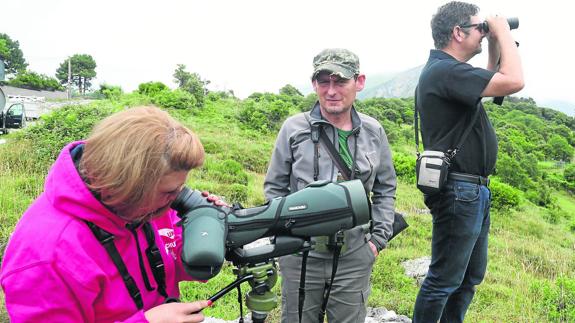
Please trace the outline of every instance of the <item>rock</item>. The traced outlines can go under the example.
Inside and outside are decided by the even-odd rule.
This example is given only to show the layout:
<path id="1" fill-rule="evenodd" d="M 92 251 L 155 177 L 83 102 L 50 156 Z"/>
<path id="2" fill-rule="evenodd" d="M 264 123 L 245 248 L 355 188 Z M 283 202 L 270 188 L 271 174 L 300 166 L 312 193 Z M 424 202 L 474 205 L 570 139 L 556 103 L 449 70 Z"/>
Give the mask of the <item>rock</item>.
<path id="1" fill-rule="evenodd" d="M 368 307 L 365 323 L 380 323 L 384 322 L 389 323 L 401 323 L 406 322 L 411 323 L 411 319 L 406 316 L 402 315 L 398 315 L 393 311 L 389 311 L 384 308 L 372 308 Z"/>
<path id="2" fill-rule="evenodd" d="M 404 267 L 406 275 L 413 278 L 417 280 L 420 287 L 427 274 L 431 259 L 429 256 L 416 259 L 403 262 L 402 265 Z"/>

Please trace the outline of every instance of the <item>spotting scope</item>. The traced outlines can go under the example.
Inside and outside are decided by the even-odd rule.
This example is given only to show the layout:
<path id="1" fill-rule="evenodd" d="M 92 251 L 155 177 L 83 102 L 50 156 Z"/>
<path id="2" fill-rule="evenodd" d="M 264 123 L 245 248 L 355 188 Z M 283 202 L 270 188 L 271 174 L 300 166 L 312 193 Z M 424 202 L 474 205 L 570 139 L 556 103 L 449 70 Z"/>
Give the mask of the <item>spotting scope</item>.
<path id="1" fill-rule="evenodd" d="M 301 190 L 283 197 L 274 198 L 261 206 L 250 208 L 216 206 L 204 198 L 199 191 L 184 188 L 171 206 L 182 220 L 183 235 L 182 259 L 187 273 L 196 278 L 206 280 L 217 275 L 226 259 L 237 265 L 262 262 L 277 257 L 298 252 L 303 248 L 303 242 L 310 237 L 332 235 L 341 230 L 345 230 L 368 223 L 371 218 L 371 207 L 364 188 L 360 180 L 354 180 L 345 182 L 335 183 L 324 181 L 313 182 Z M 274 236 L 273 244 L 257 248 L 253 251 L 241 249 L 243 246 L 261 238 Z"/>

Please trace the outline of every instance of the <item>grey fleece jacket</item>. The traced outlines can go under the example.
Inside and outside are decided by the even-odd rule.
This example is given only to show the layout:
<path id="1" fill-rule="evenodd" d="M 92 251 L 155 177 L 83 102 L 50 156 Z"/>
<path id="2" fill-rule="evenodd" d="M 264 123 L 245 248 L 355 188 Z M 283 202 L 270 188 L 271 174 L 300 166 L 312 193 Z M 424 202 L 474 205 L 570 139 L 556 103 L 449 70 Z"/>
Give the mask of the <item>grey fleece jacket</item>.
<path id="1" fill-rule="evenodd" d="M 385 248 L 392 233 L 396 184 L 396 176 L 392 161 L 390 147 L 385 132 L 379 122 L 373 118 L 358 112 L 352 106 L 352 134 L 348 138 L 348 146 L 356 167 L 355 178 L 362 180 L 366 192 L 371 192 L 372 212 L 372 220 L 373 224 L 371 232 L 366 234 L 365 229 L 359 226 L 345 232 L 346 251 L 342 256 L 356 250 L 369 240 L 373 242 L 378 250 Z M 314 144 L 311 139 L 311 133 L 310 124 L 319 124 L 333 143 L 337 150 L 339 150 L 337 129 L 321 116 L 319 102 L 317 102 L 311 111 L 295 115 L 287 119 L 283 124 L 276 140 L 275 146 L 264 183 L 264 192 L 267 199 L 272 199 L 279 196 L 284 196 L 297 191 L 314 181 Z M 324 147 L 319 145 L 319 169 L 318 180 L 328 180 L 333 182 L 337 180 L 338 169 Z M 331 255 L 323 253 L 311 252 L 312 256 L 325 258 Z"/>

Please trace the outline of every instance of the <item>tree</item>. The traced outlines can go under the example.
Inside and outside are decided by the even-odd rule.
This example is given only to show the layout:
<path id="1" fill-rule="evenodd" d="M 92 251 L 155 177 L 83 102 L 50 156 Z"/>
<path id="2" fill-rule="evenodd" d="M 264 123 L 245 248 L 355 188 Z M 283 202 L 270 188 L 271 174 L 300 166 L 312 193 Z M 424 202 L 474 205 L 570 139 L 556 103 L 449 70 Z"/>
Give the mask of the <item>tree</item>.
<path id="1" fill-rule="evenodd" d="M 560 160 L 569 162 L 572 158 L 574 153 L 574 149 L 568 142 L 565 138 L 554 133 L 547 143 L 547 148 L 548 150 L 546 155 L 551 158 L 555 160 Z"/>
<path id="2" fill-rule="evenodd" d="M 17 76 L 6 83 L 16 87 L 25 88 L 39 90 L 48 90 L 52 91 L 59 90 L 63 90 L 63 88 L 57 79 L 50 77 L 46 75 L 37 73 L 32 71 L 25 71 L 15 75 Z"/>
<path id="3" fill-rule="evenodd" d="M 3 59 L 9 55 L 9 49 L 7 45 L 7 43 L 5 39 L 0 39 L 0 58 Z"/>
<path id="4" fill-rule="evenodd" d="M 56 77 L 59 79 L 61 84 L 68 84 L 68 60 L 70 60 L 71 66 L 71 76 L 72 84 L 76 86 L 81 94 L 84 94 L 86 90 L 91 87 L 91 81 L 96 75 L 96 63 L 92 56 L 87 54 L 75 54 L 75 55 L 61 63 L 56 72 Z"/>
<path id="5" fill-rule="evenodd" d="M 0 33 L 0 59 L 4 60 L 5 66 L 6 74 L 11 75 L 16 75 L 18 72 L 25 71 L 28 65 L 25 60 L 22 52 L 19 47 L 19 41 L 13 41 L 7 34 Z"/>
<path id="6" fill-rule="evenodd" d="M 204 98 L 208 91 L 206 87 L 211 81 L 206 80 L 202 80 L 199 74 L 187 72 L 185 64 L 177 64 L 177 67 L 173 75 L 175 83 L 177 84 L 179 88 L 190 93 L 195 97 L 197 106 L 203 106 L 204 102 Z"/>
<path id="7" fill-rule="evenodd" d="M 279 93 L 282 94 L 290 96 L 298 96 L 303 98 L 303 94 L 296 88 L 293 86 L 289 84 L 287 84 L 279 90 Z"/>

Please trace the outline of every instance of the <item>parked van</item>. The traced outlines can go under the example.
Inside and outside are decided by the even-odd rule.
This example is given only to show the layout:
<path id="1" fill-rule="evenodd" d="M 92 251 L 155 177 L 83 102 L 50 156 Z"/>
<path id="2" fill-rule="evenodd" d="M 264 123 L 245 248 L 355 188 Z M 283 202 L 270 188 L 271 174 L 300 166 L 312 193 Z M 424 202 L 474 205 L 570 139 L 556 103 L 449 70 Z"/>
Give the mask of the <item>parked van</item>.
<path id="1" fill-rule="evenodd" d="M 25 106 L 22 102 L 16 103 L 6 104 L 6 98 L 3 91 L 0 88 L 0 133 L 7 133 L 9 129 L 17 129 L 25 127 L 26 119 Z"/>

